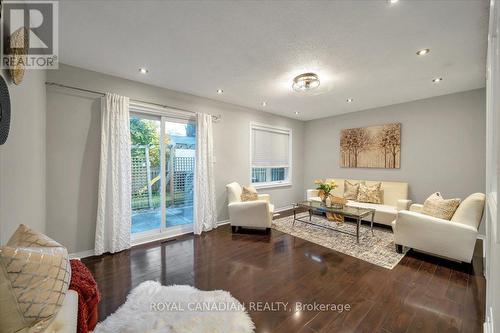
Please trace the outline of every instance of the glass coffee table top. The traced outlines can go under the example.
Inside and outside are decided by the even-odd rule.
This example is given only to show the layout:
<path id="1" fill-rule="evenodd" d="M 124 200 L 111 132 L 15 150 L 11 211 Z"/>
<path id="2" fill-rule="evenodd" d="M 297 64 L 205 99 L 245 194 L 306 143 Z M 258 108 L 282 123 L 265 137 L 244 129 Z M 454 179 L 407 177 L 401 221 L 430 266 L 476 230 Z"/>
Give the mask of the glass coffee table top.
<path id="1" fill-rule="evenodd" d="M 345 205 L 341 206 L 328 206 L 322 202 L 316 201 L 303 201 L 305 202 L 295 203 L 293 211 L 293 220 L 292 227 L 295 227 L 295 223 L 299 222 L 335 231 L 355 236 L 357 243 L 359 243 L 360 229 L 362 219 L 371 215 L 370 228 L 373 237 L 373 226 L 375 210 L 373 209 L 353 207 Z M 338 214 L 348 218 L 352 218 L 356 220 L 356 230 L 355 234 L 332 227 L 332 224 L 319 224 L 312 221 L 313 211 L 318 211 L 326 213 Z M 302 217 L 297 216 L 297 209 L 306 209 L 309 213 L 309 218 Z"/>
<path id="2" fill-rule="evenodd" d="M 332 212 L 330 213 L 340 214 L 344 216 L 356 218 L 361 218 L 373 213 L 375 209 L 353 207 L 345 205 L 341 206 L 343 207 L 329 206 L 325 205 L 323 202 L 315 201 L 303 201 L 305 202 L 296 203 L 296 207 L 301 207 L 309 210 L 313 209 L 314 210 L 318 210 L 326 212 Z"/>

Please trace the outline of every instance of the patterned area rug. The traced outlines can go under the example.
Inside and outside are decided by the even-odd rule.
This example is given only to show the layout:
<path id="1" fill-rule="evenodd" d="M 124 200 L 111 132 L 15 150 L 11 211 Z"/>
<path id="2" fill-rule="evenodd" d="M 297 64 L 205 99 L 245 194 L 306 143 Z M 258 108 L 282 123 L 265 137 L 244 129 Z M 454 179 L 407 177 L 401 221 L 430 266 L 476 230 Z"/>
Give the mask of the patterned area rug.
<path id="1" fill-rule="evenodd" d="M 326 247 L 388 269 L 393 269 L 399 262 L 403 258 L 405 254 L 398 254 L 395 250 L 392 231 L 389 229 L 374 227 L 374 236 L 372 236 L 369 226 L 365 225 L 361 225 L 360 230 L 360 243 L 357 244 L 355 236 L 349 235 L 296 221 L 292 228 L 293 216 L 273 220 L 273 228 L 280 231 Z M 313 215 L 312 222 L 316 224 L 332 226 L 343 231 L 355 234 L 356 230 L 356 223 L 347 222 L 336 225 L 336 222 L 331 222 L 320 216 Z M 308 213 L 296 215 L 307 220 Z"/>

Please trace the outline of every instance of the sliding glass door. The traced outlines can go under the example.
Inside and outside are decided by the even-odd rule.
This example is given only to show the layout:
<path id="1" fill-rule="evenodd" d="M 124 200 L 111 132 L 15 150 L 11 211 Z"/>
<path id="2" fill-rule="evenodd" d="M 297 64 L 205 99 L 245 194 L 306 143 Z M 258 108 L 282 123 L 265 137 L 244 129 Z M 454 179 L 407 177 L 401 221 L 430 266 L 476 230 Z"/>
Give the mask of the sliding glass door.
<path id="1" fill-rule="evenodd" d="M 163 127 L 166 140 L 165 159 L 165 174 L 166 194 L 165 198 L 166 216 L 166 228 L 181 225 L 192 224 L 193 220 L 193 193 L 194 177 L 195 155 L 195 128 L 194 123 L 174 121 L 164 118 Z"/>
<path id="2" fill-rule="evenodd" d="M 161 172 L 160 136 L 161 118 L 139 114 L 134 114 L 130 116 L 131 150 L 132 196 L 131 200 L 132 206 L 132 234 L 156 230 L 160 230 L 162 224 L 161 211 L 162 211 L 161 204 L 162 189 Z"/>
<path id="3" fill-rule="evenodd" d="M 193 221 L 193 195 L 195 152 L 195 124 L 190 120 L 172 117 L 137 113 L 132 113 L 130 119 L 132 166 L 132 214 L 131 229 L 133 239 L 165 233 L 169 231 L 189 228 Z"/>

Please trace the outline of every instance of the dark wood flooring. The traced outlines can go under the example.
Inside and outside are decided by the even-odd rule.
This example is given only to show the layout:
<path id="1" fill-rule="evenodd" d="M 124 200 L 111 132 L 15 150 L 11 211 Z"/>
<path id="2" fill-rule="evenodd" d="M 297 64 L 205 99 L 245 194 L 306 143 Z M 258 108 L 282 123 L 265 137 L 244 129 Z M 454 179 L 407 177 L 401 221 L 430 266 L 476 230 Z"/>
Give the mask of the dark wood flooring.
<path id="1" fill-rule="evenodd" d="M 453 262 L 410 251 L 392 271 L 274 230 L 270 235 L 260 234 L 232 234 L 228 224 L 201 236 L 188 235 L 173 241 L 143 245 L 117 254 L 88 258 L 82 260 L 93 272 L 103 297 L 99 309 L 100 321 L 112 313 L 124 302 L 129 291 L 143 281 L 156 280 L 165 285 L 176 284 L 189 284 L 203 290 L 225 289 L 242 302 L 284 302 L 321 303 L 350 304 L 351 310 L 340 313 L 336 312 L 307 311 L 249 312 L 257 328 L 255 332 L 419 332 L 481 332 L 484 319 L 485 297 L 485 280 L 482 274 L 482 261 L 481 242 L 477 243 L 473 265 Z"/>

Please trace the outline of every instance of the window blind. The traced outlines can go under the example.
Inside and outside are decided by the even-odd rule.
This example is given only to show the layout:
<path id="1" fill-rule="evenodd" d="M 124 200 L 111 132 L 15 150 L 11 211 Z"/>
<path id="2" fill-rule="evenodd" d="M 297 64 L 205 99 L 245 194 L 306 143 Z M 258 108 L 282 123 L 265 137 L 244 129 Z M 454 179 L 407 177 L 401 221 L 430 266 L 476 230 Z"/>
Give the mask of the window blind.
<path id="1" fill-rule="evenodd" d="M 259 127 L 252 127 L 252 167 L 289 167 L 290 160 L 289 149 L 290 133 L 286 130 L 278 130 Z"/>

